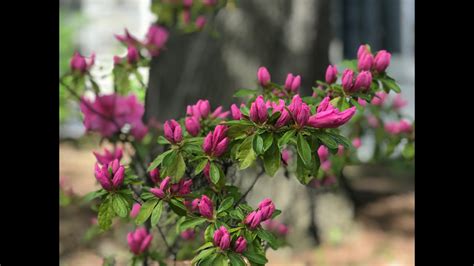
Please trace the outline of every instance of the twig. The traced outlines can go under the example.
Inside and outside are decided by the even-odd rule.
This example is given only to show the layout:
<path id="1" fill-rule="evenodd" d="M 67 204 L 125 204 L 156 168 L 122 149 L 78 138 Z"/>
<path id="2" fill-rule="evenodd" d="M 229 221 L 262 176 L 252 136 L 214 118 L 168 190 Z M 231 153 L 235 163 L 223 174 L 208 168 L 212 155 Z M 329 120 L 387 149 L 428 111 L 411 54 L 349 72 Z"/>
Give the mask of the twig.
<path id="1" fill-rule="evenodd" d="M 160 226 L 157 223 L 156 227 L 157 227 L 160 234 L 165 244 L 168 251 L 172 256 L 173 254 L 174 259 L 176 258 L 176 254 L 175 253 L 171 247 L 168 243 L 164 234 Z"/>
<path id="2" fill-rule="evenodd" d="M 116 126 L 119 131 L 120 129 L 120 127 L 116 121 L 111 117 L 107 116 L 104 114 L 98 111 L 93 107 L 79 95 L 71 88 L 61 79 L 60 78 L 60 83 L 75 97 L 82 103 L 92 112 L 111 122 Z"/>
<path id="3" fill-rule="evenodd" d="M 258 175 L 256 177 L 251 185 L 247 190 L 241 197 L 234 205 L 234 208 L 244 199 L 246 198 L 247 194 L 251 191 L 258 180 L 264 173 L 264 169 L 262 169 Z"/>

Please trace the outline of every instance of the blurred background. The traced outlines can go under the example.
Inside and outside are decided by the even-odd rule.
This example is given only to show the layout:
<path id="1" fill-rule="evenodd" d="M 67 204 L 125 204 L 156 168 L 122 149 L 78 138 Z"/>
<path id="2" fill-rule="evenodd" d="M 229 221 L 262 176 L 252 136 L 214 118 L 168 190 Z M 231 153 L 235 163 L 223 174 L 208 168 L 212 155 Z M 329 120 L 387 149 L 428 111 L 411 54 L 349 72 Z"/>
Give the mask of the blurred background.
<path id="1" fill-rule="evenodd" d="M 323 79 L 327 65 L 355 58 L 360 43 L 369 43 L 373 51 L 384 49 L 392 53 L 392 61 L 388 71 L 397 80 L 408 103 L 404 111 L 409 118 L 414 119 L 414 0 L 240 0 L 218 12 L 212 22 L 213 31 L 170 36 L 166 51 L 153 61 L 150 70 L 143 70 L 142 74 L 148 81 L 149 88 L 146 93 L 146 121 L 153 118 L 160 121 L 185 115 L 186 105 L 195 103 L 199 98 L 209 98 L 214 109 L 220 103 L 227 109 L 234 100 L 231 95 L 239 88 L 254 88 L 256 84 L 256 72 L 259 66 L 266 66 L 276 83 L 284 83 L 287 72 L 302 75 L 302 94 L 309 95 L 316 79 Z M 401 164 L 348 167 L 346 173 L 355 191 L 357 202 L 349 200 L 344 189 L 321 192 L 304 188 L 293 179 L 287 180 L 282 173 L 273 178 L 261 179 L 249 196 L 249 203 L 254 204 L 268 196 L 275 198 L 276 205 L 286 212 L 283 219 L 291 227 L 288 239 L 290 246 L 269 254 L 270 265 L 412 265 L 414 257 L 414 181 L 414 170 Z M 150 11 L 151 0 L 60 0 L 60 75 L 68 70 L 70 57 L 76 49 L 86 56 L 95 51 L 97 58 L 93 74 L 106 93 L 112 89 L 111 79 L 106 76 L 112 69 L 114 55 L 124 55 L 127 51 L 112 37 L 126 28 L 134 35 L 142 39 L 150 24 L 157 19 Z M 99 151 L 99 138 L 85 134 L 78 105 L 60 92 L 60 176 L 65 177 L 65 183 L 78 195 L 84 195 L 97 187 L 93 174 L 94 158 L 90 150 Z M 124 231 L 109 233 L 89 242 L 86 237 L 94 212 L 79 204 L 61 208 L 60 233 L 60 253 L 62 265 L 100 265 L 104 256 L 114 255 L 120 258 L 128 257 Z M 370 138 L 364 140 L 358 155 L 368 158 L 373 144 Z"/>

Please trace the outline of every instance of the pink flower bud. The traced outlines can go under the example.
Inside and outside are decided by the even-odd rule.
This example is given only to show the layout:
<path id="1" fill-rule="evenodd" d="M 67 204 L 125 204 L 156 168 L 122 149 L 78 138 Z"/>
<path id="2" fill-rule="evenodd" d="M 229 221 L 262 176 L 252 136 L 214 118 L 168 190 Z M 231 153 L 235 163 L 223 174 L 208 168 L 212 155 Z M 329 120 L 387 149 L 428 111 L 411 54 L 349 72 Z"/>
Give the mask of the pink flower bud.
<path id="1" fill-rule="evenodd" d="M 192 117 L 187 117 L 185 120 L 185 125 L 186 129 L 190 135 L 195 137 L 196 136 L 199 134 L 200 130 L 200 124 L 199 120 L 195 117 L 191 116 Z"/>
<path id="2" fill-rule="evenodd" d="M 183 3 L 183 7 L 186 8 L 190 8 L 192 6 L 193 0 L 184 0 L 182 1 Z"/>
<path id="3" fill-rule="evenodd" d="M 206 177 L 209 182 L 211 182 L 210 177 L 210 163 L 208 162 L 204 168 L 203 172 L 205 177 Z"/>
<path id="4" fill-rule="evenodd" d="M 352 91 L 353 85 L 353 81 L 354 73 L 352 70 L 348 69 L 345 69 L 342 75 L 342 85 L 345 91 L 350 92 Z"/>
<path id="5" fill-rule="evenodd" d="M 206 17 L 202 16 L 200 16 L 196 18 L 195 25 L 197 29 L 202 30 L 206 24 L 207 22 L 207 21 Z"/>
<path id="6" fill-rule="evenodd" d="M 271 77 L 269 71 L 264 67 L 260 67 L 258 70 L 257 75 L 258 81 L 261 86 L 265 87 L 270 83 Z"/>
<path id="7" fill-rule="evenodd" d="M 356 112 L 356 107 L 354 106 L 345 110 L 341 112 L 329 103 L 329 97 L 325 97 L 319 105 L 317 109 L 317 113 L 309 118 L 307 124 L 310 126 L 317 128 L 335 128 L 340 126 L 348 122 Z"/>
<path id="8" fill-rule="evenodd" d="M 136 217 L 140 211 L 141 207 L 142 206 L 138 203 L 134 203 L 134 204 L 130 213 L 130 216 L 132 219 Z"/>
<path id="9" fill-rule="evenodd" d="M 152 188 L 151 187 L 150 192 L 153 194 L 157 197 L 161 199 L 165 197 L 165 193 L 162 189 L 158 188 Z"/>
<path id="10" fill-rule="evenodd" d="M 374 59 L 371 53 L 365 53 L 358 59 L 358 63 L 357 67 L 359 71 L 371 71 L 369 70 L 373 67 L 372 66 Z"/>
<path id="11" fill-rule="evenodd" d="M 310 114 L 310 110 L 308 105 L 302 101 L 301 97 L 298 94 L 293 97 L 292 101 L 288 107 L 288 110 L 292 113 L 293 117 L 295 120 L 296 124 L 300 126 L 301 127 L 305 126 L 308 121 Z"/>
<path id="12" fill-rule="evenodd" d="M 357 56 L 358 59 L 362 57 L 363 55 L 368 53 L 370 54 L 369 48 L 368 48 L 367 44 L 364 44 L 360 45 L 358 49 Z"/>
<path id="13" fill-rule="evenodd" d="M 214 151 L 214 156 L 218 157 L 225 153 L 227 149 L 229 142 L 229 138 L 226 137 L 218 143 Z"/>
<path id="14" fill-rule="evenodd" d="M 165 122 L 164 127 L 164 134 L 166 139 L 172 143 L 177 143 L 181 141 L 183 136 L 182 135 L 182 131 L 181 127 L 178 122 L 177 122 L 173 119 Z"/>
<path id="15" fill-rule="evenodd" d="M 287 76 L 285 83 L 285 88 L 287 91 L 296 92 L 297 92 L 298 89 L 301 83 L 301 76 L 299 75 L 295 76 L 294 77 L 292 73 L 289 73 Z"/>
<path id="16" fill-rule="evenodd" d="M 236 104 L 232 104 L 231 106 L 231 110 L 232 118 L 235 120 L 240 120 L 242 116 L 240 109 L 238 108 Z"/>
<path id="17" fill-rule="evenodd" d="M 379 106 L 383 105 L 388 95 L 387 93 L 383 92 L 377 92 L 371 102 L 372 105 Z"/>
<path id="18" fill-rule="evenodd" d="M 197 106 L 200 114 L 202 118 L 206 118 L 209 114 L 211 109 L 210 104 L 208 100 L 198 100 Z"/>
<path id="19" fill-rule="evenodd" d="M 378 119 L 375 116 L 371 115 L 372 116 L 368 116 L 367 119 L 369 126 L 371 126 L 373 128 L 377 128 L 379 125 Z"/>
<path id="20" fill-rule="evenodd" d="M 87 59 L 81 55 L 76 51 L 73 55 L 70 61 L 70 67 L 72 71 L 81 72 L 79 73 L 83 74 L 87 71 L 93 66 L 95 59 L 95 55 L 96 54 L 92 53 L 90 59 Z"/>
<path id="21" fill-rule="evenodd" d="M 100 154 L 96 152 L 93 152 L 98 162 L 103 165 L 106 164 L 107 164 L 115 160 L 116 159 L 121 160 L 121 159 L 123 155 L 123 149 L 119 147 L 113 151 L 109 151 L 109 150 L 105 148 L 104 150 L 104 154 Z"/>
<path id="22" fill-rule="evenodd" d="M 225 250 L 229 248 L 230 246 L 230 235 L 227 229 L 223 226 L 222 225 L 219 229 L 214 232 L 213 241 L 215 246 L 216 246 L 220 247 L 221 250 Z"/>
<path id="23" fill-rule="evenodd" d="M 343 156 L 344 152 L 344 150 L 345 150 L 343 145 L 339 144 L 338 147 L 337 156 Z"/>
<path id="24" fill-rule="evenodd" d="M 211 155 L 212 153 L 212 132 L 209 132 L 207 136 L 205 138 L 203 142 L 202 148 L 206 154 Z"/>
<path id="25" fill-rule="evenodd" d="M 407 102 L 406 100 L 402 98 L 400 94 L 397 94 L 394 99 L 393 102 L 393 108 L 396 110 L 398 110 L 405 106 L 406 106 Z"/>
<path id="26" fill-rule="evenodd" d="M 122 185 L 124 178 L 124 174 L 125 168 L 123 166 L 119 166 L 118 170 L 114 172 L 114 175 L 112 181 L 112 185 L 116 188 L 120 187 Z M 119 161 L 117 160 L 116 160 L 117 162 Z"/>
<path id="27" fill-rule="evenodd" d="M 146 47 L 149 51 L 152 56 L 158 56 L 161 50 L 164 46 L 168 39 L 169 34 L 166 28 L 160 26 L 152 25 L 147 32 L 145 45 Z"/>
<path id="28" fill-rule="evenodd" d="M 284 165 L 287 166 L 289 162 L 290 158 L 290 155 L 288 149 L 284 149 L 281 153 L 281 159 Z"/>
<path id="29" fill-rule="evenodd" d="M 134 64 L 138 62 L 139 58 L 139 53 L 135 46 L 129 46 L 127 50 L 127 60 L 129 64 Z"/>
<path id="30" fill-rule="evenodd" d="M 330 186 L 336 183 L 337 180 L 336 177 L 331 175 L 332 176 L 325 176 L 321 183 L 322 183 L 323 186 Z"/>
<path id="31" fill-rule="evenodd" d="M 114 65 L 117 65 L 122 63 L 122 58 L 116 55 L 114 55 L 113 58 Z"/>
<path id="32" fill-rule="evenodd" d="M 322 161 L 321 164 L 321 168 L 324 169 L 322 170 L 326 172 L 330 170 L 332 166 L 332 165 L 330 160 L 325 160 L 327 161 Z"/>
<path id="33" fill-rule="evenodd" d="M 209 219 L 213 219 L 213 206 L 212 202 L 206 195 L 202 195 L 201 199 L 199 202 L 199 206 L 198 204 L 200 214 L 204 217 L 208 218 Z"/>
<path id="34" fill-rule="evenodd" d="M 186 195 L 190 193 L 191 192 L 191 188 L 193 181 L 192 183 L 192 179 L 184 180 L 186 179 L 181 179 L 178 185 L 179 185 L 177 194 L 178 193 L 180 195 Z"/>
<path id="35" fill-rule="evenodd" d="M 186 9 L 182 11 L 182 16 L 184 24 L 189 24 L 189 23 L 191 19 L 191 14 L 190 10 Z"/>
<path id="36" fill-rule="evenodd" d="M 184 231 L 179 235 L 185 240 L 191 240 L 195 238 L 195 233 L 194 229 L 188 229 Z"/>
<path id="37" fill-rule="evenodd" d="M 220 118 L 224 119 L 228 117 L 229 111 L 223 112 L 222 111 L 223 107 L 222 106 L 218 106 L 220 107 L 217 107 L 211 115 L 212 118 Z"/>
<path id="38" fill-rule="evenodd" d="M 241 236 L 236 240 L 234 247 L 235 252 L 237 253 L 241 253 L 245 251 L 247 246 L 247 242 L 245 238 Z"/>
<path id="39" fill-rule="evenodd" d="M 358 136 L 357 138 L 356 138 L 352 141 L 352 145 L 356 148 L 358 148 L 362 145 L 361 140 Z"/>
<path id="40" fill-rule="evenodd" d="M 363 98 L 358 98 L 358 102 L 361 106 L 365 107 L 367 103 L 366 100 L 362 99 Z"/>
<path id="41" fill-rule="evenodd" d="M 244 221 L 244 225 L 245 223 L 250 229 L 254 229 L 259 226 L 262 221 L 262 214 L 260 210 L 255 210 L 257 211 L 252 211 L 252 212 L 248 214 Z"/>
<path id="42" fill-rule="evenodd" d="M 279 224 L 277 228 L 277 233 L 282 236 L 283 236 L 287 235 L 289 230 L 287 226 L 284 224 Z"/>
<path id="43" fill-rule="evenodd" d="M 327 68 L 325 76 L 326 83 L 330 84 L 334 83 L 337 79 L 337 76 L 338 72 L 336 66 L 330 65 Z"/>
<path id="44" fill-rule="evenodd" d="M 191 207 L 193 211 L 199 211 L 199 207 L 200 199 L 194 199 L 191 203 Z"/>
<path id="45" fill-rule="evenodd" d="M 352 91 L 357 91 L 361 89 L 365 89 L 363 90 L 366 91 L 369 89 L 372 82 L 372 76 L 370 72 L 368 71 L 361 71 L 363 72 L 359 73 L 355 81 Z"/>
<path id="46" fill-rule="evenodd" d="M 262 221 L 270 219 L 272 215 L 275 210 L 275 206 L 272 201 L 271 199 L 267 198 L 265 199 L 259 203 L 258 207 L 261 211 L 262 219 Z"/>
<path id="47" fill-rule="evenodd" d="M 329 151 L 327 147 L 323 145 L 322 145 L 318 148 L 317 152 L 321 162 L 323 162 L 327 160 L 328 160 L 329 156 Z"/>
<path id="48" fill-rule="evenodd" d="M 405 119 L 403 119 L 399 121 L 399 126 L 400 132 L 405 133 L 409 133 L 411 132 L 413 128 L 412 129 L 412 124 L 407 120 Z"/>
<path id="49" fill-rule="evenodd" d="M 120 35 L 116 34 L 114 35 L 117 40 L 121 42 L 128 47 L 131 46 L 143 45 L 132 35 L 131 35 L 127 29 L 125 29 L 125 33 L 124 35 Z"/>
<path id="50" fill-rule="evenodd" d="M 147 233 L 146 229 L 142 227 L 142 228 L 137 229 L 133 232 L 128 233 L 127 236 L 127 241 L 130 249 L 132 253 L 136 254 L 134 255 L 139 255 L 146 251 L 149 247 L 152 239 L 153 237 L 151 234 Z"/>
<path id="51" fill-rule="evenodd" d="M 149 172 L 150 178 L 152 181 L 152 182 L 156 184 L 157 183 L 161 181 L 160 178 L 160 173 L 158 168 L 156 168 L 154 169 Z"/>
<path id="52" fill-rule="evenodd" d="M 108 164 L 104 164 L 101 168 L 97 163 L 95 166 L 95 176 L 96 178 L 105 190 L 113 190 L 118 188 L 122 185 L 124 177 L 124 168 L 118 161 L 118 159 L 116 159 Z"/>
<path id="53" fill-rule="evenodd" d="M 166 178 L 161 181 L 159 188 L 164 191 L 168 188 L 169 184 L 170 184 L 171 178 L 172 177 L 168 176 Z"/>
<path id="54" fill-rule="evenodd" d="M 390 63 L 391 58 L 391 54 L 389 53 L 385 50 L 380 50 L 376 55 L 374 61 L 374 69 L 379 73 L 380 73 L 384 72 L 389 65 Z"/>
<path id="55" fill-rule="evenodd" d="M 256 98 L 256 100 L 251 104 L 250 113 L 250 119 L 256 123 L 262 123 L 266 121 L 268 117 L 267 108 L 262 95 L 261 95 Z"/>

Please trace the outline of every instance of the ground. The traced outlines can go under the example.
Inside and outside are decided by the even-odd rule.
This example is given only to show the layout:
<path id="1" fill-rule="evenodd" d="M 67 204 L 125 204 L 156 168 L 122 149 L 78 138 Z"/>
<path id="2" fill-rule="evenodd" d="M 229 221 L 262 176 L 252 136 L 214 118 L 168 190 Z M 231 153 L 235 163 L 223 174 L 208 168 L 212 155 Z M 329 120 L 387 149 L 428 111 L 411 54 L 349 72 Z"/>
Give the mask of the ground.
<path id="1" fill-rule="evenodd" d="M 319 247 L 301 251 L 295 251 L 288 247 L 277 251 L 270 251 L 268 255 L 269 261 L 268 265 L 367 265 L 414 265 L 414 191 L 405 190 L 372 200 L 362 206 L 353 226 L 349 234 L 345 235 L 339 243 L 324 243 Z M 129 255 L 125 241 L 121 242 L 113 240 L 119 238 L 113 233 L 108 233 L 91 243 L 85 243 L 82 239 L 94 216 L 94 212 L 81 205 L 69 206 L 61 209 L 60 218 L 60 257 L 61 265 L 101 265 L 102 260 L 99 254 L 115 254 L 120 265 L 126 265 L 126 260 Z M 72 187 L 76 194 L 83 195 L 98 187 L 93 176 L 93 170 L 94 158 L 90 151 L 94 147 L 77 148 L 69 144 L 60 144 L 60 175 L 67 177 L 66 184 Z M 359 181 L 357 185 L 363 187 L 365 183 L 375 183 L 368 179 Z M 379 183 L 383 183 L 379 178 Z"/>

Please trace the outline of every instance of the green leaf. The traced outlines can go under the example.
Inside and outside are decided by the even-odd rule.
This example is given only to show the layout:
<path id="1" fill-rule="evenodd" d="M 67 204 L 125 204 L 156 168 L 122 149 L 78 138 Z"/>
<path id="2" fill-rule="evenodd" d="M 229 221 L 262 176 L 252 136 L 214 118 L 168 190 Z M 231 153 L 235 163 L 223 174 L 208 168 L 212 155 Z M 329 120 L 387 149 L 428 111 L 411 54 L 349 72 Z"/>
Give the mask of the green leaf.
<path id="1" fill-rule="evenodd" d="M 254 263 L 261 264 L 265 264 L 269 261 L 263 255 L 255 253 L 248 251 L 247 251 L 242 254 L 246 257 L 247 257 L 248 260 Z"/>
<path id="2" fill-rule="evenodd" d="M 300 156 L 297 156 L 297 161 L 296 176 L 300 183 L 304 185 L 307 185 L 311 179 L 309 176 L 308 171 L 304 165 L 304 164 Z"/>
<path id="3" fill-rule="evenodd" d="M 94 199 L 102 196 L 108 193 L 106 190 L 102 189 L 96 191 L 94 191 L 87 194 L 83 197 L 83 201 L 86 203 L 89 202 Z"/>
<path id="4" fill-rule="evenodd" d="M 384 88 L 386 87 L 390 89 L 397 93 L 400 93 L 401 91 L 400 87 L 398 85 L 394 80 L 388 77 L 384 79 L 381 79 L 382 85 L 383 83 Z"/>
<path id="5" fill-rule="evenodd" d="M 138 225 L 143 224 L 150 216 L 154 208 L 157 204 L 159 200 L 160 199 L 153 198 L 155 199 L 151 199 L 142 204 L 140 211 L 136 218 L 135 223 Z"/>
<path id="6" fill-rule="evenodd" d="M 317 136 L 325 146 L 326 146 L 330 149 L 336 149 L 338 148 L 338 144 L 332 137 L 332 136 L 327 133 L 323 132 L 321 132 L 317 134 Z"/>
<path id="7" fill-rule="evenodd" d="M 219 167 L 213 162 L 211 162 L 210 167 L 210 178 L 212 182 L 212 183 L 216 184 L 218 183 L 220 178 L 220 174 Z"/>
<path id="8" fill-rule="evenodd" d="M 186 169 L 186 165 L 183 157 L 182 154 L 179 154 L 178 157 L 178 162 L 175 179 L 173 180 L 176 182 L 180 180 L 184 174 Z"/>
<path id="9" fill-rule="evenodd" d="M 230 264 L 233 266 L 246 266 L 245 262 L 244 261 L 241 256 L 235 253 L 231 252 L 230 252 L 227 254 L 230 261 Z"/>
<path id="10" fill-rule="evenodd" d="M 222 254 L 216 253 L 213 254 L 205 258 L 200 261 L 199 266 L 210 266 L 217 265 L 216 263 L 216 259 Z"/>
<path id="11" fill-rule="evenodd" d="M 231 217 L 232 218 L 238 220 L 242 220 L 244 219 L 244 215 L 241 209 L 234 209 L 229 213 Z"/>
<path id="12" fill-rule="evenodd" d="M 155 206 L 151 215 L 151 225 L 154 226 L 158 223 L 162 213 L 163 207 L 163 200 L 160 200 L 156 206 Z"/>
<path id="13" fill-rule="evenodd" d="M 221 202 L 221 203 L 217 212 L 219 213 L 225 211 L 230 208 L 233 204 L 234 202 L 234 198 L 230 197 L 229 197 L 225 199 Z"/>
<path id="14" fill-rule="evenodd" d="M 236 97 L 242 97 L 251 95 L 255 95 L 259 92 L 257 90 L 251 89 L 240 89 L 236 91 L 233 96 Z"/>
<path id="15" fill-rule="evenodd" d="M 199 162 L 195 169 L 194 174 L 196 175 L 202 172 L 207 164 L 208 162 L 208 160 L 207 159 L 203 159 L 203 160 Z"/>
<path id="16" fill-rule="evenodd" d="M 295 130 L 290 130 L 286 132 L 285 133 L 278 141 L 278 145 L 280 148 L 288 143 L 290 139 L 294 136 L 295 132 Z"/>
<path id="17" fill-rule="evenodd" d="M 263 156 L 264 169 L 267 175 L 272 176 L 274 176 L 277 171 L 280 167 L 281 162 L 281 158 L 280 151 L 276 143 L 272 143 L 274 144 L 267 150 Z"/>
<path id="18" fill-rule="evenodd" d="M 212 224 L 208 226 L 205 231 L 204 234 L 205 241 L 210 241 L 212 244 L 213 239 L 213 235 L 215 231 L 214 225 Z"/>
<path id="19" fill-rule="evenodd" d="M 127 216 L 129 213 L 129 204 L 126 199 L 125 199 L 121 196 L 122 195 L 116 194 L 112 197 L 112 205 L 114 210 L 117 215 L 123 218 Z"/>
<path id="20" fill-rule="evenodd" d="M 185 216 L 187 212 L 187 210 L 183 203 L 177 199 L 176 198 L 172 198 L 169 203 L 172 210 L 177 214 L 181 216 Z"/>
<path id="21" fill-rule="evenodd" d="M 206 249 L 201 251 L 197 256 L 193 258 L 192 262 L 191 262 L 193 265 L 199 261 L 209 256 L 215 252 L 216 252 L 217 248 L 212 248 L 210 249 Z"/>
<path id="22" fill-rule="evenodd" d="M 170 142 L 163 136 L 158 136 L 157 143 L 158 143 L 162 145 L 170 144 Z"/>
<path id="23" fill-rule="evenodd" d="M 237 157 L 240 163 L 240 170 L 246 169 L 252 165 L 256 158 L 256 155 L 252 147 L 253 136 L 249 136 L 242 142 L 239 148 L 239 150 L 237 154 Z"/>
<path id="24" fill-rule="evenodd" d="M 273 219 L 277 217 L 277 216 L 281 214 L 282 211 L 277 209 L 273 212 L 273 213 L 271 217 L 271 219 Z"/>
<path id="25" fill-rule="evenodd" d="M 189 228 L 193 228 L 207 221 L 207 219 L 202 217 L 196 217 L 194 218 L 190 218 L 186 220 L 182 223 L 181 223 L 179 227 L 179 231 L 184 231 Z"/>
<path id="26" fill-rule="evenodd" d="M 263 136 L 263 151 L 265 152 L 269 149 L 273 142 L 273 133 L 265 133 Z"/>
<path id="27" fill-rule="evenodd" d="M 262 154 L 263 150 L 263 138 L 259 135 L 255 135 L 253 139 L 252 147 L 253 147 L 254 152 L 258 155 Z"/>
<path id="28" fill-rule="evenodd" d="M 207 242 L 201 246 L 196 250 L 198 252 L 202 250 L 206 249 L 213 246 L 214 245 L 213 242 L 209 241 L 210 242 Z"/>
<path id="29" fill-rule="evenodd" d="M 340 63 L 340 64 L 342 68 L 342 69 L 347 68 L 348 68 L 354 71 L 357 71 L 357 60 L 345 60 Z"/>
<path id="30" fill-rule="evenodd" d="M 218 253 L 216 257 L 212 262 L 213 263 L 209 265 L 222 266 L 228 266 L 227 258 L 224 254 Z"/>
<path id="31" fill-rule="evenodd" d="M 268 242 L 268 243 L 272 249 L 276 250 L 277 248 L 277 240 L 273 234 L 263 229 L 259 229 L 258 231 L 257 229 L 257 235 L 262 239 Z"/>
<path id="32" fill-rule="evenodd" d="M 159 165 L 160 165 L 165 158 L 166 157 L 172 152 L 173 152 L 173 150 L 169 150 L 165 152 L 156 157 L 155 159 L 150 165 L 147 170 L 148 172 L 154 169 Z"/>
<path id="33" fill-rule="evenodd" d="M 112 203 L 109 197 L 100 205 L 98 213 L 98 222 L 99 226 L 103 231 L 107 230 L 111 227 L 112 223 L 112 219 L 114 218 L 115 214 L 114 209 L 113 211 Z"/>
<path id="34" fill-rule="evenodd" d="M 310 167 L 311 163 L 311 149 L 308 143 L 304 137 L 303 138 L 302 134 L 298 134 L 297 141 L 297 151 L 303 162 L 306 167 Z"/>

